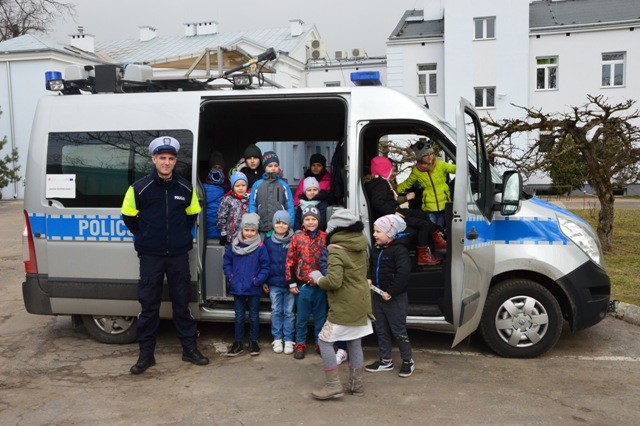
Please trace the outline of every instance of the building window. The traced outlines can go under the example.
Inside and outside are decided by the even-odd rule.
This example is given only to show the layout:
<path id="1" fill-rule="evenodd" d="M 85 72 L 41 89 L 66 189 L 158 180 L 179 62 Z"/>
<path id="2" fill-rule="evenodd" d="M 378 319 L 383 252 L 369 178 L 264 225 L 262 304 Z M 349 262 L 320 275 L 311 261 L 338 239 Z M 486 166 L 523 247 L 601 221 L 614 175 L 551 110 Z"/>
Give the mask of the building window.
<path id="1" fill-rule="evenodd" d="M 475 107 L 480 108 L 495 108 L 495 87 L 474 87 L 475 95 Z"/>
<path id="2" fill-rule="evenodd" d="M 536 77 L 536 88 L 540 90 L 557 89 L 558 63 L 558 57 L 545 57 L 541 58 L 537 58 Z"/>
<path id="3" fill-rule="evenodd" d="M 340 81 L 325 81 L 324 83 L 325 87 L 339 87 L 341 86 Z"/>
<path id="4" fill-rule="evenodd" d="M 620 87 L 624 85 L 624 76 L 625 52 L 615 52 L 611 53 L 602 53 L 602 81 L 601 83 L 602 87 Z"/>
<path id="5" fill-rule="evenodd" d="M 495 25 L 496 17 L 485 17 L 483 18 L 474 18 L 475 34 L 474 40 L 491 39 L 495 39 Z"/>
<path id="6" fill-rule="evenodd" d="M 437 68 L 437 64 L 419 64 L 417 74 L 418 72 L 418 95 L 433 95 L 437 94 L 437 74 L 436 72 Z"/>

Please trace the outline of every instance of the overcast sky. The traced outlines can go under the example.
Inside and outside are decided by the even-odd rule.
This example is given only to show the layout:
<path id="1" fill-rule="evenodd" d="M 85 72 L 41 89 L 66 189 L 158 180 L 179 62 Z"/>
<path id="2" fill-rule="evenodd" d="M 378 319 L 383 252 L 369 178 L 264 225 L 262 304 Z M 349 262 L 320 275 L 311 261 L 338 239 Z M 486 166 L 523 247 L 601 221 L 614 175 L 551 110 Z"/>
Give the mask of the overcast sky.
<path id="1" fill-rule="evenodd" d="M 50 36 L 58 42 L 68 43 L 68 35 L 76 32 L 78 24 L 84 26 L 86 32 L 96 36 L 96 41 L 117 39 L 138 38 L 138 26 L 150 25 L 156 28 L 160 36 L 182 35 L 184 23 L 211 20 L 218 21 L 220 32 L 289 26 L 289 19 L 301 19 L 308 24 L 315 24 L 322 38 L 326 40 L 327 51 L 332 57 L 334 51 L 362 48 L 371 56 L 381 56 L 386 54 L 385 42 L 406 10 L 421 9 L 433 2 L 440 4 L 441 0 L 237 0 L 224 2 L 212 0 L 69 0 L 77 5 L 77 16 L 58 23 Z"/>

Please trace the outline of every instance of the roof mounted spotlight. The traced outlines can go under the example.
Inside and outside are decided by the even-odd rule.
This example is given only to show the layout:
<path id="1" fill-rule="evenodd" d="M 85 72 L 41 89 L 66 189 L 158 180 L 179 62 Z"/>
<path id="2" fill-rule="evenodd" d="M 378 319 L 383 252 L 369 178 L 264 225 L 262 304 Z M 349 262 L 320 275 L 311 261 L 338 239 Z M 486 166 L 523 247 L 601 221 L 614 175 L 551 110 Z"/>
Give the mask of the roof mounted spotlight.
<path id="1" fill-rule="evenodd" d="M 246 73 L 241 73 L 243 74 L 235 74 L 231 77 L 233 77 L 233 89 L 236 90 L 240 90 L 248 88 L 252 83 L 252 77 L 251 75 Z"/>

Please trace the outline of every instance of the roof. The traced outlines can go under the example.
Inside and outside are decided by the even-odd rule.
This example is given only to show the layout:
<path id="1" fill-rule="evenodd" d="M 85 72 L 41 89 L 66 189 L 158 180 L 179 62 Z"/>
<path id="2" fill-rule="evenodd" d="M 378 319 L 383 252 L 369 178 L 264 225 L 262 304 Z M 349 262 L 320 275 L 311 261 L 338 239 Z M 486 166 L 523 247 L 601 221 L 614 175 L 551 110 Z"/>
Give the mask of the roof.
<path id="1" fill-rule="evenodd" d="M 591 26 L 595 24 L 618 24 L 623 22 L 640 21 L 640 1 L 636 0 L 565 0 L 559 1 L 541 0 L 530 3 L 530 29 L 572 26 Z"/>
<path id="2" fill-rule="evenodd" d="M 105 41 L 96 41 L 96 50 L 108 57 L 115 63 L 130 63 L 134 62 L 141 63 L 156 61 L 163 58 L 172 58 L 200 53 L 206 49 L 218 47 L 229 47 L 243 40 L 267 48 L 273 47 L 276 51 L 291 52 L 304 40 L 307 33 L 314 29 L 314 25 L 303 24 L 303 31 L 301 35 L 295 37 L 291 35 L 290 27 L 286 27 L 267 29 L 259 29 L 246 31 L 224 32 L 208 35 L 156 37 L 148 41 L 143 41 L 136 39 Z"/>
<path id="3" fill-rule="evenodd" d="M 44 36 L 29 34 L 24 35 L 0 42 L 0 54 L 24 53 L 52 51 L 77 57 L 81 57 L 95 61 L 100 59 L 95 55 L 90 54 L 74 48 L 70 46 L 62 45 Z"/>
<path id="4" fill-rule="evenodd" d="M 561 0 L 557 1 L 547 0 L 533 0 L 529 8 L 529 24 L 530 30 L 543 29 L 553 29 L 564 28 L 569 26 L 574 27 L 600 25 L 610 25 L 633 22 L 640 22 L 640 0 Z M 423 10 L 406 10 L 388 40 L 419 39 L 444 36 L 444 19 L 422 21 L 424 15 Z"/>
<path id="5" fill-rule="evenodd" d="M 417 38 L 440 37 L 444 36 L 444 19 L 423 21 L 423 10 L 415 10 L 407 10 L 389 37 L 389 40 L 396 40 Z"/>

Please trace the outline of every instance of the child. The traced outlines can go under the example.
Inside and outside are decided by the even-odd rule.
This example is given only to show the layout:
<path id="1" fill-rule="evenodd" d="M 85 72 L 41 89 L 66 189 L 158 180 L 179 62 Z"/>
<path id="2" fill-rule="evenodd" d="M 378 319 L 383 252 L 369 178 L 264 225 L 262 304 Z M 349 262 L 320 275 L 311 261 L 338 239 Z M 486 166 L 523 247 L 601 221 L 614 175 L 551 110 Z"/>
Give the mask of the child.
<path id="1" fill-rule="evenodd" d="M 247 178 L 242 172 L 234 172 L 231 176 L 231 189 L 222 199 L 217 215 L 217 225 L 220 230 L 220 245 L 226 245 L 231 242 L 239 230 L 239 226 L 242 216 L 246 212 L 248 204 L 247 182 Z"/>
<path id="2" fill-rule="evenodd" d="M 313 271 L 309 274 L 321 289 L 326 290 L 329 303 L 329 314 L 319 334 L 319 343 L 326 379 L 324 387 L 312 393 L 313 397 L 322 400 L 341 396 L 344 391 L 360 396 L 364 395 L 362 380 L 363 356 L 361 338 L 372 333 L 371 318 L 371 297 L 366 277 L 368 265 L 367 258 L 367 241 L 363 234 L 364 225 L 348 209 L 340 209 L 335 211 L 328 224 L 329 237 L 328 273 L 325 277 L 320 271 Z M 351 356 L 349 368 L 349 384 L 343 389 L 338 376 L 338 368 L 332 342 L 346 341 Z"/>
<path id="3" fill-rule="evenodd" d="M 273 337 L 272 347 L 275 353 L 292 354 L 294 349 L 295 315 L 294 310 L 295 296 L 289 290 L 289 286 L 285 279 L 285 267 L 288 248 L 293 232 L 289 226 L 290 219 L 288 213 L 282 209 L 274 213 L 273 222 L 274 230 L 266 234 L 264 244 L 269 254 L 270 262 L 270 272 L 266 282 L 263 286 L 263 290 L 269 294 L 271 302 L 271 330 Z"/>
<path id="4" fill-rule="evenodd" d="M 396 239 L 397 234 L 405 230 L 406 225 L 402 218 L 394 214 L 379 217 L 374 224 L 374 236 L 375 246 L 371 253 L 371 266 L 370 273 L 372 284 L 383 291 L 382 295 L 377 293 L 372 296 L 373 311 L 376 319 L 375 329 L 379 345 L 379 360 L 365 367 L 366 371 L 371 372 L 393 371 L 393 363 L 391 358 L 392 344 L 391 340 L 392 335 L 399 348 L 402 360 L 402 364 L 399 373 L 399 377 L 409 377 L 415 369 L 411 346 L 406 328 L 406 321 L 408 305 L 408 297 L 406 289 L 411 269 L 411 262 L 407 248 Z"/>
<path id="5" fill-rule="evenodd" d="M 416 155 L 417 163 L 412 169 L 408 178 L 398 186 L 397 191 L 403 193 L 413 187 L 417 181 L 423 189 L 422 210 L 429 213 L 430 220 L 440 228 L 444 228 L 445 223 L 444 216 L 445 203 L 451 200 L 450 191 L 447 182 L 447 178 L 448 174 L 456 173 L 456 165 L 448 163 L 439 159 L 436 155 L 434 142 L 423 138 L 415 144 L 411 146 Z"/>
<path id="6" fill-rule="evenodd" d="M 336 361 L 337 365 L 340 365 L 348 359 L 347 344 L 345 341 L 337 341 L 336 344 L 337 349 L 336 354 Z M 324 247 L 323 247 L 319 261 L 319 270 L 322 275 L 326 276 L 328 272 L 327 257 L 328 259 L 328 247 L 329 235 L 327 235 L 327 240 Z"/>
<path id="7" fill-rule="evenodd" d="M 319 259 L 326 240 L 326 233 L 318 229 L 320 214 L 317 208 L 309 206 L 302 213 L 302 219 L 303 229 L 292 237 L 287 255 L 285 274 L 286 281 L 290 283 L 290 290 L 294 295 L 298 295 L 297 301 L 296 324 L 296 345 L 294 355 L 294 359 L 303 359 L 305 355 L 309 318 L 312 313 L 314 320 L 314 340 L 316 352 L 318 351 L 317 336 L 325 320 L 327 311 L 327 304 L 326 293 L 317 286 L 309 277 L 309 272 L 319 269 Z M 298 283 L 303 284 L 298 288 Z"/>
<path id="8" fill-rule="evenodd" d="M 426 213 L 414 210 L 399 208 L 397 193 L 393 190 L 393 186 L 391 182 L 393 178 L 393 168 L 392 164 L 388 158 L 381 156 L 377 156 L 372 159 L 371 164 L 371 173 L 375 176 L 365 184 L 365 190 L 367 193 L 373 213 L 373 220 L 386 215 L 398 213 L 403 217 L 407 225 L 418 230 L 417 257 L 417 265 L 434 265 L 440 262 L 432 255 L 434 248 L 441 246 L 434 247 L 436 228 L 430 221 Z"/>
<path id="9" fill-rule="evenodd" d="M 278 176 L 279 166 L 279 159 L 275 152 L 271 151 L 266 151 L 263 156 L 263 161 L 264 173 L 263 178 L 257 181 L 253 186 L 251 190 L 249 202 L 249 212 L 256 213 L 260 216 L 260 221 L 259 230 L 262 235 L 273 229 L 273 216 L 277 210 L 287 210 L 290 216 L 290 225 L 295 224 L 294 210 L 291 190 L 285 181 Z"/>
<path id="10" fill-rule="evenodd" d="M 210 171 L 203 184 L 205 191 L 207 208 L 206 212 L 207 238 L 220 238 L 221 232 L 217 224 L 219 207 L 222 199 L 228 189 L 226 185 L 224 170 L 225 164 L 224 159 L 221 153 L 216 151 L 211 154 L 209 162 Z"/>
<path id="11" fill-rule="evenodd" d="M 314 177 L 319 184 L 319 190 L 328 191 L 330 195 L 330 189 L 331 175 L 326 168 L 326 158 L 322 155 L 318 153 L 311 155 L 309 168 L 304 173 L 305 178 Z M 294 197 L 294 205 L 297 207 L 299 203 L 300 196 L 305 193 L 304 186 L 304 178 L 299 184 Z"/>
<path id="12" fill-rule="evenodd" d="M 223 270 L 229 284 L 230 292 L 234 297 L 235 323 L 235 335 L 234 342 L 227 352 L 226 356 L 235 356 L 243 352 L 245 313 L 247 306 L 249 310 L 250 330 L 249 336 L 250 344 L 250 355 L 257 356 L 261 352 L 258 343 L 259 321 L 259 305 L 262 292 L 262 286 L 269 274 L 269 255 L 258 234 L 258 228 L 259 218 L 257 214 L 247 213 L 242 216 L 240 227 L 241 231 L 236 236 L 226 250 L 223 259 Z"/>
<path id="13" fill-rule="evenodd" d="M 257 180 L 261 178 L 264 172 L 262 165 L 262 153 L 259 147 L 255 144 L 251 144 L 244 150 L 244 164 L 246 165 L 239 170 L 248 177 L 247 185 L 248 189 L 251 189 Z"/>
<path id="14" fill-rule="evenodd" d="M 301 212 L 307 207 L 314 206 L 320 211 L 320 220 L 319 229 L 326 230 L 326 213 L 328 202 L 330 195 L 328 191 L 320 189 L 320 185 L 315 177 L 308 177 L 303 180 L 304 193 L 300 197 L 298 210 L 296 210 L 295 221 L 295 231 L 302 229 L 301 220 Z"/>

